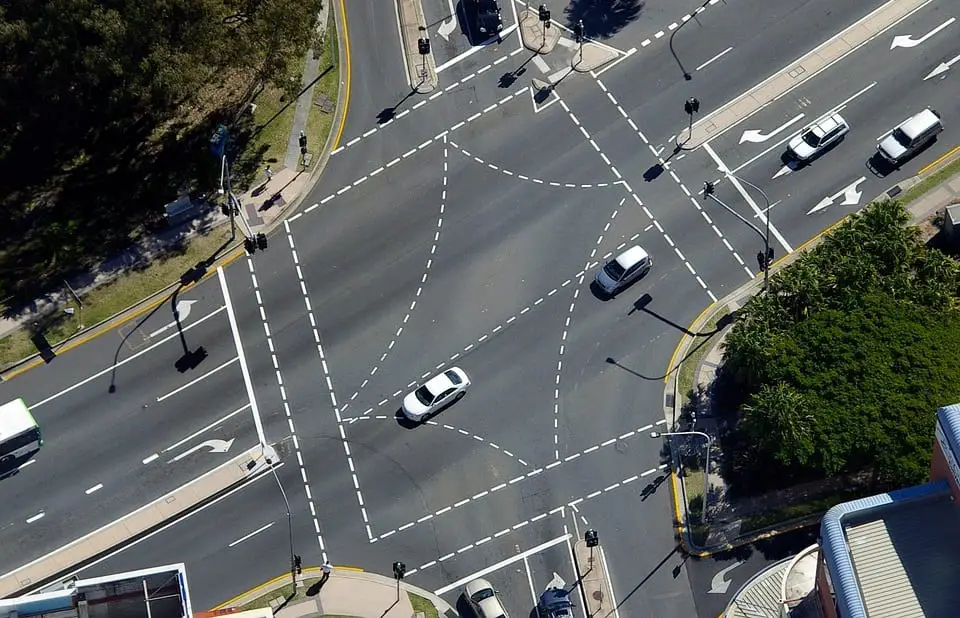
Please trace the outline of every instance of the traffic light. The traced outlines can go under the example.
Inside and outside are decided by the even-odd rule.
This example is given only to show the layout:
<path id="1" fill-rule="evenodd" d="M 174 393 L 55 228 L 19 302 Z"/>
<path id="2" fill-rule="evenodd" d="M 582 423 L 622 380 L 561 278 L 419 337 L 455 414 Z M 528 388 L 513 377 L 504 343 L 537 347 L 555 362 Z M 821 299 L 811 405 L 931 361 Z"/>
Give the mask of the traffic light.
<path id="1" fill-rule="evenodd" d="M 700 104 L 699 100 L 694 97 L 690 97 L 685 103 L 684 107 L 685 111 L 688 115 L 692 115 L 699 112 Z"/>
<path id="2" fill-rule="evenodd" d="M 257 247 L 256 243 L 254 239 L 249 237 L 244 239 L 244 247 L 247 254 L 251 255 L 255 253 Z"/>
<path id="3" fill-rule="evenodd" d="M 583 32 L 583 24 L 581 19 L 573 27 L 573 31 L 575 38 L 575 42 L 579 44 L 583 42 L 584 33 Z"/>
<path id="4" fill-rule="evenodd" d="M 774 250 L 772 247 L 768 247 L 767 250 L 766 260 L 767 264 L 768 267 L 772 265 L 774 261 Z"/>
<path id="5" fill-rule="evenodd" d="M 590 548 L 597 546 L 599 543 L 598 534 L 596 530 L 592 529 L 588 529 L 585 533 L 585 538 L 586 546 Z"/>
<path id="6" fill-rule="evenodd" d="M 551 15 L 550 11 L 545 4 L 541 4 L 538 10 L 538 14 L 539 20 L 543 23 L 545 28 L 550 28 Z"/>
<path id="7" fill-rule="evenodd" d="M 399 581 L 404 578 L 406 571 L 406 567 L 404 563 L 399 561 L 393 563 L 393 572 L 395 579 Z"/>
<path id="8" fill-rule="evenodd" d="M 256 245 L 258 249 L 262 250 L 266 250 L 268 243 L 265 233 L 256 233 Z"/>
<path id="9" fill-rule="evenodd" d="M 430 53 L 430 42 L 428 38 L 418 38 L 418 51 L 420 55 L 425 56 Z"/>

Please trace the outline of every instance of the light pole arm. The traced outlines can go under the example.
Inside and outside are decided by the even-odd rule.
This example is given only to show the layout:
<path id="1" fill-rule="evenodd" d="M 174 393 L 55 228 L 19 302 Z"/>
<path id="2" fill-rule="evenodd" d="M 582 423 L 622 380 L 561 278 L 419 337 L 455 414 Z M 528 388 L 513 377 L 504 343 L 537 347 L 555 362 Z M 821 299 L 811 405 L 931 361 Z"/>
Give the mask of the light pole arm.
<path id="1" fill-rule="evenodd" d="M 762 240 L 767 241 L 763 231 L 726 204 L 712 193 L 708 192 L 707 191 L 706 196 L 721 205 L 725 209 L 758 234 Z"/>

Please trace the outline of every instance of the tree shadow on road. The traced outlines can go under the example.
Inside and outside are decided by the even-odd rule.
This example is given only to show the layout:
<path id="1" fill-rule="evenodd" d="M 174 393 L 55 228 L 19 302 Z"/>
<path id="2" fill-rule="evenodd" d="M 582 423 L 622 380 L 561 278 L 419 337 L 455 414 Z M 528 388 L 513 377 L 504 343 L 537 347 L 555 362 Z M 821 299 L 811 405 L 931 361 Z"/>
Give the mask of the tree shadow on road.
<path id="1" fill-rule="evenodd" d="M 631 22 L 638 18 L 645 5 L 645 0 L 571 0 L 569 4 L 564 10 L 568 26 L 572 28 L 578 21 L 583 21 L 584 35 L 590 38 L 605 39 L 610 38 Z"/>

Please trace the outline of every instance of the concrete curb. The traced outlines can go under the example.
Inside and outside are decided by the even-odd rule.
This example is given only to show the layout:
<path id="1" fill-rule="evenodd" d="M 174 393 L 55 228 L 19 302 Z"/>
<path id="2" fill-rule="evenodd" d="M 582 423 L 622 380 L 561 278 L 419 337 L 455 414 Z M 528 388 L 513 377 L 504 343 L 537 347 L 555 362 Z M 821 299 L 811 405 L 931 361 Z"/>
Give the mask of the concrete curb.
<path id="1" fill-rule="evenodd" d="M 432 50 L 427 54 L 422 56 L 419 52 L 418 43 L 420 38 L 428 38 L 425 19 L 421 0 L 395 0 L 398 5 L 398 12 L 405 58 L 405 66 L 409 84 L 413 91 L 421 94 L 430 92 L 438 86 L 438 79 L 435 58 Z"/>
<path id="2" fill-rule="evenodd" d="M 284 573 L 274 578 L 214 607 L 209 611 L 217 611 L 232 607 L 239 607 L 267 595 L 271 592 L 282 588 L 290 583 L 290 573 Z M 340 577 L 366 581 L 372 585 L 396 588 L 396 580 L 391 577 L 367 572 L 360 568 L 348 566 L 334 566 L 332 577 Z M 456 610 L 441 598 L 429 591 L 402 581 L 401 589 L 425 598 L 433 603 L 441 615 L 451 612 L 457 616 Z M 322 571 L 320 567 L 306 567 L 298 579 L 310 579 L 322 577 Z M 365 615 L 361 610 L 357 615 Z"/>
<path id="3" fill-rule="evenodd" d="M 520 13 L 518 21 L 522 44 L 527 49 L 541 55 L 549 54 L 555 48 L 561 37 L 560 29 L 555 25 L 545 29 L 543 23 L 539 19 L 539 13 L 530 8 L 526 8 Z"/>
<path id="4" fill-rule="evenodd" d="M 257 446 L 144 506 L 33 561 L 0 577 L 0 598 L 8 597 L 28 588 L 34 588 L 111 551 L 118 545 L 147 533 L 198 508 L 215 496 L 246 482 L 268 469 L 266 458 L 277 458 L 272 448 Z"/>

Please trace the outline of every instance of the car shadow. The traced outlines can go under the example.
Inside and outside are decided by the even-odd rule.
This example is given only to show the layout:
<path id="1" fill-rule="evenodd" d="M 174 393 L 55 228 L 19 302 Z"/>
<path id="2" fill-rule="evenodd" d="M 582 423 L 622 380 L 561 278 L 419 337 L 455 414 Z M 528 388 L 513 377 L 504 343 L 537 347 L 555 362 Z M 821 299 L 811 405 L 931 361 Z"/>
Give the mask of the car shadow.
<path id="1" fill-rule="evenodd" d="M 419 422 L 411 420 L 403 413 L 402 409 L 398 408 L 395 413 L 395 419 L 398 425 L 408 430 L 413 430 L 423 425 L 423 422 Z"/>
<path id="2" fill-rule="evenodd" d="M 602 302 L 607 302 L 613 299 L 616 296 L 610 294 L 600 287 L 595 280 L 590 282 L 589 287 L 592 294 L 596 299 Z"/>

